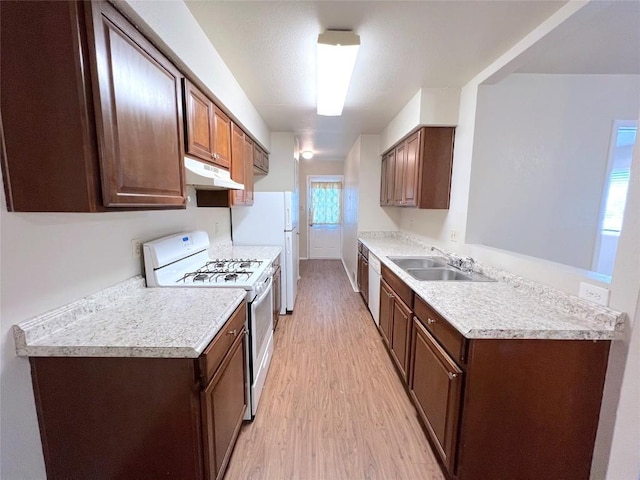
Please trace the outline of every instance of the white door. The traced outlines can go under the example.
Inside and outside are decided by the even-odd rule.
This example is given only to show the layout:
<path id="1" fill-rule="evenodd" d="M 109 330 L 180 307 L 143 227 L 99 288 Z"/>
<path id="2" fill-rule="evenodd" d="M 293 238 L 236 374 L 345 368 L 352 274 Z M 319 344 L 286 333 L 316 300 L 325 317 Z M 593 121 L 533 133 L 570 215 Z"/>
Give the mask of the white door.
<path id="1" fill-rule="evenodd" d="M 337 259 L 341 258 L 342 234 L 342 176 L 308 176 L 308 237 L 309 241 L 308 258 L 324 258 Z"/>

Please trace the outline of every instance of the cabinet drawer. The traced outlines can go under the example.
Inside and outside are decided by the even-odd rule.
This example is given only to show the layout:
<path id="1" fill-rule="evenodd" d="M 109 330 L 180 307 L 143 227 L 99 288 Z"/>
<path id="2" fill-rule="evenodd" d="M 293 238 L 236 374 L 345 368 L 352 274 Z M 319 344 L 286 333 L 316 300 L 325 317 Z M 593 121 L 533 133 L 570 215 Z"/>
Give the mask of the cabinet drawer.
<path id="1" fill-rule="evenodd" d="M 202 354 L 199 359 L 200 374 L 202 382 L 205 386 L 209 382 L 217 370 L 225 356 L 238 336 L 244 334 L 244 328 L 246 317 L 246 302 L 243 302 L 234 312 Z"/>
<path id="2" fill-rule="evenodd" d="M 442 317 L 435 312 L 426 302 L 419 297 L 415 295 L 414 308 L 414 313 L 419 320 L 438 341 L 451 356 L 459 363 L 466 364 L 467 339 L 461 334 Z"/>
<path id="3" fill-rule="evenodd" d="M 398 277 L 389 269 L 385 265 L 381 265 L 382 277 L 396 294 L 410 309 L 413 304 L 413 291 Z"/>

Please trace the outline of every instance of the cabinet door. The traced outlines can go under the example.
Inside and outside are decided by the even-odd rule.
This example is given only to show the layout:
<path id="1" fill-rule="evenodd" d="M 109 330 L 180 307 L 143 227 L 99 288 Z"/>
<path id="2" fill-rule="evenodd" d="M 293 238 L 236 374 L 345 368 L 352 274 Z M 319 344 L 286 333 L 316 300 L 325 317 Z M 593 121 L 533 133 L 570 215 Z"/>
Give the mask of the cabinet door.
<path id="1" fill-rule="evenodd" d="M 360 292 L 366 304 L 368 303 L 369 275 L 369 264 L 367 259 L 363 255 L 362 270 L 362 288 Z"/>
<path id="2" fill-rule="evenodd" d="M 269 173 L 269 156 L 264 150 L 260 149 L 261 153 L 262 161 L 262 163 L 264 167 L 264 173 L 267 174 Z"/>
<path id="3" fill-rule="evenodd" d="M 116 10 L 106 2 L 92 3 L 89 20 L 92 21 L 95 49 L 91 57 L 92 62 L 96 118 L 101 167 L 103 202 L 106 207 L 154 206 L 186 206 L 183 159 L 183 125 L 180 72 Z"/>
<path id="4" fill-rule="evenodd" d="M 391 351 L 395 361 L 400 370 L 406 383 L 407 380 L 407 369 L 408 357 L 409 333 L 411 314 L 411 310 L 396 296 L 393 304 L 392 317 L 393 315 L 392 327 L 393 331 L 391 343 Z"/>
<path id="5" fill-rule="evenodd" d="M 280 315 L 281 301 L 281 270 L 280 266 L 277 266 L 273 274 L 273 306 L 274 310 L 273 319 L 273 327 L 275 332 Z"/>
<path id="6" fill-rule="evenodd" d="M 389 163 L 389 153 L 388 155 L 383 156 L 381 162 L 381 169 L 380 192 L 380 206 L 387 206 L 387 193 L 389 189 L 389 185 L 387 181 L 387 174 Z"/>
<path id="7" fill-rule="evenodd" d="M 254 157 L 253 162 L 254 166 L 259 172 L 255 173 L 264 174 L 268 174 L 268 160 L 265 152 L 256 144 L 254 147 Z"/>
<path id="8" fill-rule="evenodd" d="M 402 202 L 403 206 L 417 206 L 418 183 L 419 177 L 420 130 L 406 140 L 406 145 L 404 165 L 404 173 L 402 193 Z"/>
<path id="9" fill-rule="evenodd" d="M 245 382 L 246 369 L 245 364 L 245 347 L 246 337 L 243 333 L 234 343 L 218 371 L 201 395 L 201 400 L 205 461 L 205 478 L 212 480 L 222 478 L 236 441 L 247 405 Z"/>
<path id="10" fill-rule="evenodd" d="M 382 161 L 381 176 L 381 180 L 380 203 L 382 206 L 393 205 L 394 186 L 395 176 L 395 151 L 392 151 L 383 157 Z"/>
<path id="11" fill-rule="evenodd" d="M 412 370 L 410 389 L 414 402 L 432 440 L 450 473 L 454 474 L 455 459 L 460 403 L 461 398 L 462 372 L 458 367 L 416 318 L 413 318 L 413 335 Z"/>
<path id="12" fill-rule="evenodd" d="M 393 316 L 394 296 L 392 291 L 383 279 L 381 280 L 380 289 L 380 299 L 379 322 L 379 326 L 384 342 L 389 346 L 391 345 L 393 330 Z"/>
<path id="13" fill-rule="evenodd" d="M 418 206 L 419 208 L 440 209 L 449 209 L 455 131 L 455 127 L 424 127 L 421 131 L 421 160 L 419 178 L 420 176 Z"/>
<path id="14" fill-rule="evenodd" d="M 214 106 L 213 117 L 215 150 L 214 153 L 214 162 L 218 165 L 229 170 L 231 163 L 231 121 L 228 116 L 223 113 L 219 108 Z"/>
<path id="15" fill-rule="evenodd" d="M 393 195 L 393 200 L 392 204 L 398 206 L 403 206 L 403 184 L 406 155 L 406 143 L 404 142 L 397 146 L 395 150 L 394 182 Z"/>
<path id="16" fill-rule="evenodd" d="M 201 92 L 192 83 L 185 79 L 184 84 L 187 133 L 187 138 L 186 145 L 187 153 L 208 162 L 214 162 L 215 147 L 214 142 L 214 104 Z"/>
<path id="17" fill-rule="evenodd" d="M 246 172 L 246 164 L 244 158 L 244 133 L 239 127 L 232 123 L 231 128 L 231 176 L 234 181 L 244 184 Z M 230 190 L 230 196 L 232 205 L 245 205 L 245 190 Z"/>
<path id="18" fill-rule="evenodd" d="M 244 193 L 244 205 L 253 205 L 254 201 L 254 169 L 253 171 L 254 163 L 254 145 L 250 138 L 245 134 L 244 143 L 244 153 L 245 173 L 244 184 L 245 188 Z"/>

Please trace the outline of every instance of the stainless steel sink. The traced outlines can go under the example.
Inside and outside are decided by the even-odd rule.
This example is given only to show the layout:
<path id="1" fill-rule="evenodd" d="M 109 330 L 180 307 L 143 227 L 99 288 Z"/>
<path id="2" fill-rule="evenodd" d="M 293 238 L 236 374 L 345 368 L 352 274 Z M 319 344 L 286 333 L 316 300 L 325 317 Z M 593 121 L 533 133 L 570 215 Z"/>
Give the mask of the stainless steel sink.
<path id="1" fill-rule="evenodd" d="M 470 272 L 462 271 L 448 264 L 448 259 L 443 257 L 435 256 L 420 256 L 410 257 L 387 257 L 394 263 L 403 270 L 417 280 L 424 281 L 459 281 L 482 282 L 494 282 L 494 280 L 476 272 Z"/>
<path id="2" fill-rule="evenodd" d="M 472 281 L 472 278 L 461 272 L 450 268 L 423 268 L 421 269 L 405 269 L 406 272 L 418 280 L 431 281 Z"/>
<path id="3" fill-rule="evenodd" d="M 422 257 L 389 257 L 390 260 L 404 270 L 416 268 L 420 269 L 438 267 L 446 267 L 447 263 L 447 259 L 442 257 L 430 256 L 426 256 Z"/>

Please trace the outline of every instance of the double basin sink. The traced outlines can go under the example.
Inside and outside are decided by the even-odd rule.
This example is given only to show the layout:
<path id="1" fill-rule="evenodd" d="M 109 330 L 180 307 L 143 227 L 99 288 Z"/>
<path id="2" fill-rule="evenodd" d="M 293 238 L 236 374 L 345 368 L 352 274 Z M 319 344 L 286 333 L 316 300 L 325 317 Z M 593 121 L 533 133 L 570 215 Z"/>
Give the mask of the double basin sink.
<path id="1" fill-rule="evenodd" d="M 387 257 L 395 264 L 417 280 L 424 281 L 461 281 L 484 282 L 496 281 L 476 272 L 464 272 L 456 268 L 449 265 L 447 259 L 443 257 L 429 256 L 421 256 L 419 257 Z"/>

